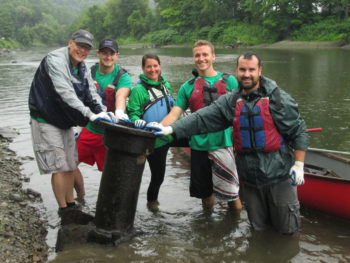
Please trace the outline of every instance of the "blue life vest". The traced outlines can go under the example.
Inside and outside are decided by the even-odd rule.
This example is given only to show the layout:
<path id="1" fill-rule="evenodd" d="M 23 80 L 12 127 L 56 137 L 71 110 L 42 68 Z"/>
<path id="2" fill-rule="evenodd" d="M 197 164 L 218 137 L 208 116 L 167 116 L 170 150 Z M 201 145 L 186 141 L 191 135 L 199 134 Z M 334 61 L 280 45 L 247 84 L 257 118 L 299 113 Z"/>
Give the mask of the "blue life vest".
<path id="1" fill-rule="evenodd" d="M 170 94 L 167 88 L 162 85 L 162 89 L 159 90 L 146 83 L 141 80 L 141 84 L 148 90 L 150 97 L 150 101 L 142 106 L 144 109 L 142 117 L 147 123 L 152 122 L 161 122 L 165 116 L 169 113 L 174 105 L 175 100 Z"/>
<path id="2" fill-rule="evenodd" d="M 235 111 L 235 115 L 233 123 L 233 138 L 235 150 L 240 153 L 244 152 L 261 151 L 269 152 L 278 151 L 279 149 L 284 147 L 283 140 L 275 125 L 269 109 L 269 98 L 267 97 L 260 98 L 251 111 L 247 107 L 242 99 L 238 99 L 236 102 Z"/>

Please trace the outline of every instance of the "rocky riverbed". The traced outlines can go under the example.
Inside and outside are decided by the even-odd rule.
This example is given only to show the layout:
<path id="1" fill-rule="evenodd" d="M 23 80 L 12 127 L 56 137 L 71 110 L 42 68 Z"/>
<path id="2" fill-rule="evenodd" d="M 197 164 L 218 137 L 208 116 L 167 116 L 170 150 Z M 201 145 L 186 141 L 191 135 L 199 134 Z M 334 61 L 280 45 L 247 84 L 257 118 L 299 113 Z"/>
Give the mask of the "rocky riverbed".
<path id="1" fill-rule="evenodd" d="M 35 262 L 46 262 L 48 254 L 48 247 L 46 243 L 47 226 L 47 222 L 40 213 L 38 207 L 42 201 L 41 194 L 31 189 L 23 189 L 22 182 L 29 179 L 22 176 L 20 167 L 21 162 L 13 151 L 8 148 L 9 143 L 11 139 L 4 137 L 0 130 L 0 262 L 12 262 L 16 263 Z"/>

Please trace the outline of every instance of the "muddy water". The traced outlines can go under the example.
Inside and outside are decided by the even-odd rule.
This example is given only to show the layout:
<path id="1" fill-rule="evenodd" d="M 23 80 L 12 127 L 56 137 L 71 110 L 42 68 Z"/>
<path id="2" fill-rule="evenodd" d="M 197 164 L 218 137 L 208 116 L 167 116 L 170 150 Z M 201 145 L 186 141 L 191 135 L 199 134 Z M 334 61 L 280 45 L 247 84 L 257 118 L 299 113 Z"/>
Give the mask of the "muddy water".
<path id="1" fill-rule="evenodd" d="M 189 162 L 174 148 L 168 155 L 166 176 L 159 195 L 160 211 L 155 214 L 146 209 L 146 191 L 150 178 L 150 172 L 147 164 L 143 175 L 135 221 L 135 227 L 141 234 L 131 240 L 116 247 L 105 247 L 94 245 L 82 245 L 70 247 L 59 253 L 54 252 L 59 222 L 56 203 L 51 188 L 50 175 L 40 176 L 34 160 L 30 158 L 24 159 L 23 172 L 30 180 L 25 186 L 41 192 L 44 201 L 41 207 L 43 215 L 48 219 L 50 226 L 47 241 L 51 248 L 50 261 L 55 262 L 288 262 L 350 262 L 350 253 L 348 249 L 350 238 L 350 222 L 328 216 L 307 209 L 302 210 L 302 230 L 298 236 L 288 237 L 277 235 L 273 232 L 253 233 L 250 228 L 245 210 L 239 215 L 226 212 L 226 207 L 217 205 L 213 214 L 209 215 L 202 211 L 200 201 L 189 197 L 188 189 L 189 181 Z M 311 146 L 342 151 L 350 151 L 350 94 L 349 90 L 350 76 L 348 72 L 350 65 L 350 55 L 348 51 L 336 50 L 299 50 L 293 51 L 259 50 L 263 60 L 263 72 L 274 79 L 298 101 L 301 113 L 307 122 L 309 128 L 322 127 L 324 132 L 311 134 Z M 20 157 L 33 156 L 29 126 L 29 115 L 27 103 L 30 83 L 37 66 L 48 50 L 32 50 L 17 51 L 7 57 L 0 57 L 0 125 L 14 128 L 20 133 L 10 146 Z M 155 52 L 159 54 L 162 62 L 162 72 L 168 79 L 176 92 L 181 84 L 190 77 L 192 62 L 190 49 L 176 48 L 172 49 L 122 49 L 119 63 L 130 72 L 134 83 L 141 72 L 140 65 L 142 53 Z M 83 210 L 94 214 L 101 174 L 95 167 L 81 165 L 87 193 Z M 217 50 L 216 70 L 233 73 L 234 59 L 241 50 Z M 93 54 L 87 61 L 90 66 L 98 60 Z"/>

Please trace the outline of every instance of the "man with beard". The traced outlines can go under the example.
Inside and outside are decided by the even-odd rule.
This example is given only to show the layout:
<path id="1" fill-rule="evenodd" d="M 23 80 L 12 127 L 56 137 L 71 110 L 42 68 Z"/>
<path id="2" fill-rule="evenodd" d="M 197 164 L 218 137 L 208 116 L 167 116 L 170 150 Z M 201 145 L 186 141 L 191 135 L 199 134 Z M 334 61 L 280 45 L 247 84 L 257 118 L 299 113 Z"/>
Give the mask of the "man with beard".
<path id="1" fill-rule="evenodd" d="M 178 138 L 196 134 L 218 131 L 233 125 L 233 139 L 234 147 L 237 153 L 236 160 L 239 176 L 242 183 L 241 187 L 250 223 L 255 230 L 262 230 L 271 227 L 284 234 L 293 234 L 300 230 L 300 218 L 299 205 L 296 186 L 304 183 L 304 175 L 303 168 L 305 155 L 308 145 L 308 136 L 305 122 L 300 116 L 297 104 L 291 96 L 277 86 L 276 82 L 262 75 L 262 68 L 259 56 L 251 51 L 239 56 L 237 60 L 236 75 L 239 85 L 239 89 L 222 96 L 211 105 L 181 120 L 177 121 L 170 126 L 165 127 L 157 123 L 149 123 L 147 127 L 156 130 L 155 135 L 162 135 L 173 134 Z"/>

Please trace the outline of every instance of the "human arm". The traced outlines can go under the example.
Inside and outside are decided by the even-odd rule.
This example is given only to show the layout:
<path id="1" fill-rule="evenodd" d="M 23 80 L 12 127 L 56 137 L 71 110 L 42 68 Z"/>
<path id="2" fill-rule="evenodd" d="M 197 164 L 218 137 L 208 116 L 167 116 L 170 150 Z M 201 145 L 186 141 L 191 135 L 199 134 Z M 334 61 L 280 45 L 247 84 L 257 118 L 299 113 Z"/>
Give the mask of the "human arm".
<path id="1" fill-rule="evenodd" d="M 214 102 L 211 105 L 201 109 L 192 114 L 173 123 L 171 126 L 177 138 L 182 138 L 198 134 L 203 134 L 211 132 L 215 132 L 226 129 L 232 125 L 233 121 L 234 114 L 233 95 L 234 92 L 231 92 L 220 97 Z"/>
<path id="2" fill-rule="evenodd" d="M 174 106 L 169 113 L 161 122 L 162 125 L 164 126 L 168 126 L 170 125 L 180 118 L 180 117 L 183 113 L 184 112 L 183 109 L 177 106 Z"/>
<path id="3" fill-rule="evenodd" d="M 141 119 L 142 113 L 143 113 L 143 109 L 142 105 L 143 105 L 149 101 L 149 96 L 147 91 L 141 84 L 137 84 L 132 90 L 129 99 L 127 107 L 128 114 L 131 121 L 135 123 L 135 120 Z"/>
<path id="4" fill-rule="evenodd" d="M 125 114 L 126 106 L 126 102 L 131 92 L 131 90 L 132 84 L 130 75 L 128 73 L 124 73 L 119 79 L 116 89 L 117 89 L 116 94 L 116 103 L 115 107 L 116 109 L 115 114 L 118 119 L 126 120 L 130 120 L 127 114 Z"/>
<path id="5" fill-rule="evenodd" d="M 104 108 L 94 86 L 90 75 L 89 75 L 87 71 L 85 76 L 88 80 L 89 88 L 84 91 L 87 101 L 91 102 L 90 107 L 86 105 L 79 99 L 75 90 L 73 86 L 72 81 L 77 81 L 71 74 L 69 66 L 68 49 L 60 49 L 50 53 L 47 57 L 46 62 L 47 70 L 55 90 L 64 102 L 70 107 L 80 112 L 85 117 L 89 118 L 95 113 L 101 112 Z"/>
<path id="6" fill-rule="evenodd" d="M 278 87 L 280 95 L 276 92 L 273 92 L 270 101 L 270 110 L 275 124 L 278 130 L 287 144 L 296 150 L 306 151 L 309 143 L 309 138 L 305 121 L 302 118 L 300 114 L 298 109 L 298 105 L 292 97 L 287 93 Z M 304 158 L 301 153 L 297 157 Z M 280 105 L 277 101 L 280 100 Z M 278 99 L 278 95 L 280 98 Z"/>
<path id="7" fill-rule="evenodd" d="M 118 121 L 119 119 L 125 121 L 130 121 L 128 116 L 125 112 L 126 106 L 126 100 L 130 93 L 130 89 L 128 88 L 122 87 L 124 88 L 120 88 L 116 93 L 116 105 L 115 116 L 117 117 Z"/>

